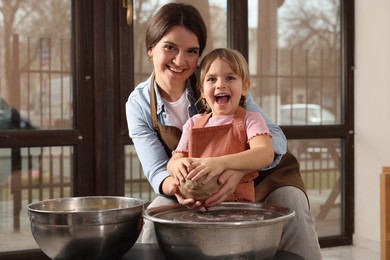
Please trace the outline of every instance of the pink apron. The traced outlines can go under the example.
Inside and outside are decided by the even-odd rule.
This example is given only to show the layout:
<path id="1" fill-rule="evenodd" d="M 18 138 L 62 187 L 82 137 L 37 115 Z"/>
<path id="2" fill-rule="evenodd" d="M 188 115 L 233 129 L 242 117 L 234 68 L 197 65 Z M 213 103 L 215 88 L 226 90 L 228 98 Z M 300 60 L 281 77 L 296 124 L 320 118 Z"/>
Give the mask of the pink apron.
<path id="1" fill-rule="evenodd" d="M 211 113 L 202 115 L 189 132 L 189 157 L 194 157 L 198 158 L 205 157 L 213 157 L 230 154 L 241 152 L 249 149 L 244 121 L 246 112 L 243 108 L 240 107 L 235 114 L 232 124 L 208 127 L 203 127 L 211 116 Z M 254 179 L 258 176 L 258 172 L 254 171 L 244 176 L 240 181 L 233 195 L 232 194 L 226 201 L 255 201 Z"/>

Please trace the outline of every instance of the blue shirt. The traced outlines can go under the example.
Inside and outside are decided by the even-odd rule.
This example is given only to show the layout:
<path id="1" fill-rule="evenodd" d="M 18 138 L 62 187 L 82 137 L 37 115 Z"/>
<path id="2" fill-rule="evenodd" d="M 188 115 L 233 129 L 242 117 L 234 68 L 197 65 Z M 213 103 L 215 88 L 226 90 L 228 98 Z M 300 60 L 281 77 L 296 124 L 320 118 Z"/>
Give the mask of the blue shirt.
<path id="1" fill-rule="evenodd" d="M 161 194 L 160 187 L 164 179 L 170 175 L 167 170 L 167 164 L 169 159 L 163 146 L 153 128 L 152 120 L 150 112 L 150 93 L 151 75 L 147 80 L 139 84 L 130 95 L 126 103 L 126 115 L 129 133 L 134 145 L 139 159 L 143 168 L 144 174 L 154 190 L 156 194 Z M 280 127 L 276 125 L 269 119 L 265 113 L 254 101 L 250 93 L 246 97 L 246 110 L 261 113 L 272 135 L 272 141 L 276 155 L 274 161 L 267 169 L 274 168 L 280 162 L 282 155 L 286 153 L 287 147 L 287 143 L 286 138 Z M 162 99 L 155 82 L 157 113 L 157 117 L 160 124 L 165 125 L 170 125 L 169 115 L 166 110 Z M 198 99 L 194 95 L 189 80 L 187 80 L 186 95 L 190 105 L 188 109 L 188 118 L 198 113 L 195 103 Z"/>

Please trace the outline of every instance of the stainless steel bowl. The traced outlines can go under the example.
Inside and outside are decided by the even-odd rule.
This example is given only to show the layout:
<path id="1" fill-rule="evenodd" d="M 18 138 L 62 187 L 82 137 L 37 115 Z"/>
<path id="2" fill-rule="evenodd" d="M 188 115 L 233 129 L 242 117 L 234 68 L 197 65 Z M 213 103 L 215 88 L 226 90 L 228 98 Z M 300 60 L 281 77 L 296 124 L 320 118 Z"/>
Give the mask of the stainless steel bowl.
<path id="1" fill-rule="evenodd" d="M 143 215 L 145 219 L 153 221 L 159 246 L 167 259 L 271 259 L 276 253 L 281 237 L 283 227 L 285 220 L 295 216 L 295 212 L 288 209 L 271 204 L 236 202 L 225 202 L 219 206 L 211 208 L 206 212 L 192 211 L 180 205 L 173 205 L 151 208 L 144 211 Z"/>
<path id="2" fill-rule="evenodd" d="M 27 206 L 33 236 L 38 245 L 46 255 L 53 259 L 116 259 L 125 254 L 135 243 L 141 231 L 143 221 L 142 218 L 142 213 L 145 207 L 145 201 L 140 199 L 123 197 L 97 196 L 92 196 L 88 197 L 81 197 L 65 198 L 46 200 L 32 203 Z"/>

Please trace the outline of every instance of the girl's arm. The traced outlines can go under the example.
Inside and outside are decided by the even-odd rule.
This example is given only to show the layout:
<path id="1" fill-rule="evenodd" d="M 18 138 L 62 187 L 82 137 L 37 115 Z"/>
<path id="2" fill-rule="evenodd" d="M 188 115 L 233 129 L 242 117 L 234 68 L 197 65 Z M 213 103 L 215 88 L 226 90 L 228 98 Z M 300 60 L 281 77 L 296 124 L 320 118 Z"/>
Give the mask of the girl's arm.
<path id="1" fill-rule="evenodd" d="M 214 176 L 219 175 L 226 170 L 246 171 L 248 172 L 267 167 L 269 165 L 274 161 L 274 150 L 270 136 L 266 134 L 254 136 L 250 141 L 250 149 L 237 153 L 217 157 L 199 158 L 193 158 L 193 167 L 195 167 L 187 176 L 188 179 L 197 180 L 206 175 L 204 182 L 206 182 L 214 177 Z"/>
<path id="2" fill-rule="evenodd" d="M 222 156 L 220 159 L 221 164 L 225 165 L 225 169 L 230 169 L 242 171 L 247 171 L 260 169 L 266 167 L 272 163 L 274 158 L 274 150 L 272 142 L 272 138 L 266 134 L 261 134 L 263 135 L 258 135 L 252 138 L 249 143 L 250 149 L 239 153 Z"/>

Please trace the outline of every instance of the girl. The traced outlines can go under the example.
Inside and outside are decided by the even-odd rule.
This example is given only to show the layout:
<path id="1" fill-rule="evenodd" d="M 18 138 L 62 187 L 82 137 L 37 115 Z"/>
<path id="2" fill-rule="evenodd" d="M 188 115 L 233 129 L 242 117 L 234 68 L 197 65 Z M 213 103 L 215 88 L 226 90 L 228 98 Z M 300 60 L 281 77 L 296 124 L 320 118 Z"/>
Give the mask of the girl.
<path id="1" fill-rule="evenodd" d="M 248 66 L 245 59 L 238 51 L 231 49 L 216 49 L 205 56 L 200 65 L 198 80 L 198 88 L 200 92 L 208 113 L 196 115 L 189 119 L 183 127 L 183 132 L 178 146 L 168 164 L 167 169 L 177 182 L 184 197 L 191 198 L 197 201 L 203 201 L 219 190 L 218 176 L 224 171 L 230 169 L 249 172 L 240 181 L 234 192 L 226 201 L 255 201 L 254 179 L 258 176 L 257 169 L 264 168 L 271 164 L 274 158 L 274 150 L 271 140 L 271 135 L 260 113 L 245 111 L 245 99 L 250 87 Z"/>

